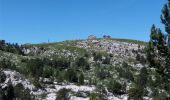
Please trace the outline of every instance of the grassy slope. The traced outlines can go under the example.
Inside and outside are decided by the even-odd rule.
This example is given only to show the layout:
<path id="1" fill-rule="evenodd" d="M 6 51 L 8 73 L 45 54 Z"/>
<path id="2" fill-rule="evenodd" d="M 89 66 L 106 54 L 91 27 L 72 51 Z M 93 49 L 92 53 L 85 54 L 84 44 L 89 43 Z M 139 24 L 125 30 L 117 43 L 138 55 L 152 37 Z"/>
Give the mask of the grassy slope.
<path id="1" fill-rule="evenodd" d="M 145 45 L 146 47 L 147 43 L 147 42 L 142 41 L 138 40 L 129 39 L 115 38 L 111 38 L 111 40 L 114 40 L 122 42 L 132 43 L 141 45 Z M 97 40 L 104 39 L 102 38 L 97 38 Z"/>
<path id="2" fill-rule="evenodd" d="M 61 46 L 62 49 L 64 46 L 69 47 L 75 46 L 77 42 L 84 41 L 82 40 L 65 40 L 67 41 L 60 42 L 46 43 L 35 44 L 31 44 L 25 45 L 26 47 L 35 46 L 46 47 L 50 47 L 55 46 L 53 47 L 59 48 Z M 138 40 L 127 39 L 115 38 L 111 38 L 112 40 L 116 40 L 117 41 L 131 43 L 143 45 L 147 45 L 147 42 L 142 41 Z M 104 38 L 98 38 L 95 40 L 99 40 Z"/>

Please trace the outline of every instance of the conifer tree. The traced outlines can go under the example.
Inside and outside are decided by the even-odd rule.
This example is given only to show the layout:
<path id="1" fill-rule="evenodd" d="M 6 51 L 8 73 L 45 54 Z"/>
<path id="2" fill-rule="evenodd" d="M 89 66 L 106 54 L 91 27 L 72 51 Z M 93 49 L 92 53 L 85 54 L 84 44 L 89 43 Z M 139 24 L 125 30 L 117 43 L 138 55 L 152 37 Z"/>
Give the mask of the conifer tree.
<path id="1" fill-rule="evenodd" d="M 170 36 L 170 0 L 168 0 L 167 4 L 165 4 L 162 10 L 161 20 L 162 22 L 165 26 L 165 30 L 167 34 L 165 35 L 167 36 L 166 39 L 168 36 L 168 40 Z M 163 52 L 165 55 L 164 54 L 165 59 L 164 72 L 165 77 L 168 78 L 170 77 L 170 46 L 167 42 L 166 44 L 167 44 L 166 48 L 165 46 L 162 51 L 159 52 Z M 166 42 L 166 40 L 163 41 Z M 168 41 L 170 41 L 169 39 Z M 161 36 L 160 37 L 161 39 Z"/>
<path id="2" fill-rule="evenodd" d="M 164 24 L 165 28 L 165 32 L 167 33 L 162 33 L 162 31 L 158 28 L 155 27 L 155 25 L 152 26 L 151 31 L 150 39 L 149 44 L 147 48 L 147 57 L 150 64 L 150 67 L 154 67 L 159 74 L 160 74 L 167 82 L 169 78 L 170 80 L 170 44 L 169 46 L 168 41 L 170 41 L 170 40 L 167 41 L 168 38 L 169 40 L 170 34 L 170 0 L 168 0 L 168 1 L 164 6 L 162 10 L 161 21 Z"/>
<path id="3" fill-rule="evenodd" d="M 165 30 L 170 36 L 170 0 L 168 0 L 167 4 L 165 4 L 162 10 L 161 20 L 162 22 L 165 26 Z"/>

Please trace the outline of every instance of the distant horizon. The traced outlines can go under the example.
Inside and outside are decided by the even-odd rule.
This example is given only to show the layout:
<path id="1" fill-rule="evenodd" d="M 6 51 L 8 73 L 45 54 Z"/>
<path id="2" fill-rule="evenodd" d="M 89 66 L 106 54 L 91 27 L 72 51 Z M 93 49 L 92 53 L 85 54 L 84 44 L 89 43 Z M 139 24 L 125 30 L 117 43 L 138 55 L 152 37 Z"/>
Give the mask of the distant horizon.
<path id="1" fill-rule="evenodd" d="M 59 42 L 70 41 L 83 40 L 87 40 L 88 38 L 87 36 L 86 38 L 78 39 L 74 39 L 66 40 L 56 41 L 52 41 L 48 40 L 43 42 L 37 43 L 23 43 L 26 44 L 35 44 L 48 43 L 52 43 Z M 124 38 L 120 38 L 112 37 L 111 35 L 111 39 L 124 39 L 131 40 L 135 40 L 137 39 Z M 145 42 L 149 42 L 149 39 L 148 41 L 138 40 L 137 41 Z M 99 38 L 103 38 L 103 36 L 99 36 L 101 37 L 95 37 L 98 39 Z"/>
<path id="2" fill-rule="evenodd" d="M 32 42 L 28 43 L 23 43 L 11 42 L 4 39 L 0 39 L 1 40 L 5 40 L 6 43 L 10 43 L 13 44 L 14 43 L 15 44 L 16 43 L 20 45 L 29 44 L 36 44 L 49 43 L 54 43 L 59 42 L 70 41 L 83 40 L 87 40 L 88 39 L 88 35 L 86 38 L 82 38 L 81 40 L 81 38 L 77 39 L 71 39 L 69 40 L 65 39 L 67 40 L 55 41 L 51 41 L 49 40 L 35 43 L 30 43 Z M 111 39 L 123 39 L 132 40 L 136 40 L 136 39 L 125 38 L 113 37 L 111 35 Z M 103 36 L 98 36 L 100 37 L 96 37 L 96 39 L 101 38 L 103 38 Z M 138 40 L 136 41 L 147 42 L 149 41 Z M 94 34 L 94 36 L 95 36 L 95 35 Z"/>
<path id="3" fill-rule="evenodd" d="M 94 35 L 101 38 L 104 34 L 112 36 L 113 38 L 128 39 L 137 40 L 146 42 L 149 41 L 150 29 L 153 23 L 164 32 L 164 27 L 160 21 L 161 10 L 163 6 L 168 0 L 143 0 L 139 1 L 135 0 L 83 0 L 74 0 L 70 1 L 64 0 L 49 0 L 51 1 L 43 0 L 0 0 L 0 40 L 6 40 L 7 42 L 14 43 L 24 44 L 29 43 L 34 44 L 46 42 L 50 41 L 51 42 L 58 42 L 68 40 L 73 40 L 86 39 L 90 35 Z"/>

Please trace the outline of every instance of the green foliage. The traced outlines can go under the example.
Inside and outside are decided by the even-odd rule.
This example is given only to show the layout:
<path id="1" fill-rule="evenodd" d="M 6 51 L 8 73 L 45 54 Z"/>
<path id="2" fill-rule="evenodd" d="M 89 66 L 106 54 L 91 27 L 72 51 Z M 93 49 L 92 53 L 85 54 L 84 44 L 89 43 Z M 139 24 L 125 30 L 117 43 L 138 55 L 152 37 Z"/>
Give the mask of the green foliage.
<path id="1" fill-rule="evenodd" d="M 57 77 L 59 75 L 60 71 L 57 69 L 53 69 L 53 77 Z"/>
<path id="2" fill-rule="evenodd" d="M 131 69 L 131 65 L 130 67 L 126 62 L 123 62 L 122 67 L 118 68 L 116 68 L 118 73 L 119 73 L 119 76 L 126 79 L 130 82 L 131 80 L 133 82 L 134 81 L 134 77 Z"/>
<path id="3" fill-rule="evenodd" d="M 89 94 L 89 92 L 85 93 L 87 92 L 83 92 L 79 91 L 78 92 L 74 94 L 74 96 L 79 97 L 86 98 Z"/>
<path id="4" fill-rule="evenodd" d="M 98 73 L 96 73 L 98 78 L 101 80 L 103 80 L 110 76 L 110 73 L 108 71 L 104 71 L 104 68 L 100 68 L 102 69 L 98 69 L 100 70 L 96 72 Z"/>
<path id="5" fill-rule="evenodd" d="M 5 43 L 5 40 L 0 40 L 0 50 L 13 53 L 18 54 L 24 55 L 24 53 L 22 51 L 22 47 L 17 44 L 18 43 L 15 44 Z"/>
<path id="6" fill-rule="evenodd" d="M 33 77 L 32 83 L 33 83 L 35 87 L 39 88 L 43 88 L 42 87 L 39 81 L 39 78 L 35 77 L 34 79 Z"/>
<path id="7" fill-rule="evenodd" d="M 99 100 L 97 99 L 98 97 L 96 93 L 91 93 L 90 96 L 90 100 Z"/>
<path id="8" fill-rule="evenodd" d="M 137 78 L 137 80 L 136 84 L 139 86 L 145 87 L 147 85 L 148 79 L 148 72 L 146 67 L 142 67 L 144 68 L 141 68 L 140 73 Z"/>
<path id="9" fill-rule="evenodd" d="M 107 86 L 109 91 L 113 93 L 114 94 L 120 95 L 124 94 L 124 91 L 122 91 L 122 86 L 119 82 L 112 80 L 111 80 Z"/>
<path id="10" fill-rule="evenodd" d="M 49 66 L 51 66 L 56 69 L 63 70 L 68 68 L 69 66 L 70 68 L 70 61 L 66 58 L 55 58 L 54 60 L 50 61 L 48 62 L 50 62 Z"/>
<path id="11" fill-rule="evenodd" d="M 145 60 L 144 56 L 142 56 L 139 54 L 137 54 L 136 59 L 138 61 L 142 64 L 145 64 L 146 62 L 146 58 Z"/>
<path id="12" fill-rule="evenodd" d="M 77 60 L 77 65 L 78 67 L 83 66 L 85 66 L 87 64 L 87 60 L 86 62 L 85 58 L 82 57 Z"/>
<path id="13" fill-rule="evenodd" d="M 8 69 L 6 68 L 11 69 L 15 69 L 17 67 L 8 59 L 2 59 L 2 61 L 0 61 L 0 68 L 4 69 Z"/>
<path id="14" fill-rule="evenodd" d="M 67 50 L 73 53 L 73 52 L 77 52 L 79 55 L 84 56 L 85 53 L 87 53 L 85 49 L 76 47 L 75 45 L 72 45 L 72 42 L 77 42 L 75 41 L 70 41 L 65 43 L 63 42 L 52 43 L 48 43 L 36 44 L 24 45 L 24 47 L 29 48 L 31 48 L 33 46 L 44 48 L 57 50 L 58 51 L 63 50 Z"/>
<path id="15" fill-rule="evenodd" d="M 169 22 L 170 24 L 170 17 L 169 19 L 170 13 L 168 12 L 170 12 L 169 8 L 170 10 L 170 1 L 168 0 L 168 3 L 164 5 L 163 9 L 162 10 L 161 20 L 162 22 L 165 26 L 165 30 L 169 35 L 170 33 L 170 27 Z"/>
<path id="16" fill-rule="evenodd" d="M 69 100 L 70 96 L 69 98 L 69 94 L 70 90 L 63 88 L 65 89 L 62 89 L 57 92 L 57 96 L 56 100 Z"/>
<path id="17" fill-rule="evenodd" d="M 158 93 L 155 97 L 154 95 L 153 100 L 169 100 L 169 98 L 168 98 L 166 93 L 162 92 L 160 93 Z"/>
<path id="18" fill-rule="evenodd" d="M 48 78 L 51 76 L 53 76 L 60 80 L 63 80 L 64 76 L 63 78 L 63 73 L 59 73 L 62 72 L 66 72 L 64 71 L 70 67 L 70 60 L 66 58 L 62 57 L 63 58 L 59 58 L 55 57 L 55 58 L 52 59 L 54 60 L 47 59 L 49 58 L 44 58 L 43 61 L 43 68 L 42 66 L 43 70 L 43 74 L 42 72 L 43 75 L 41 76 Z"/>
<path id="19" fill-rule="evenodd" d="M 130 90 L 128 92 L 128 97 L 129 95 L 128 100 L 143 100 L 143 89 L 140 87 L 136 87 L 134 88 L 130 88 Z"/>
<path id="20" fill-rule="evenodd" d="M 102 97 L 106 94 L 107 94 L 107 90 L 106 92 L 105 86 L 101 85 L 103 84 L 98 84 L 97 86 L 97 90 Z"/>
<path id="21" fill-rule="evenodd" d="M 65 76 L 66 71 L 62 70 L 64 71 L 55 70 L 54 73 L 54 77 L 56 77 L 56 79 L 60 82 L 64 81 L 65 79 L 66 74 Z"/>
<path id="22" fill-rule="evenodd" d="M 156 97 L 160 94 L 159 93 L 158 89 L 152 89 L 152 95 L 151 93 L 152 97 Z"/>
<path id="23" fill-rule="evenodd" d="M 105 64 L 110 64 L 111 58 L 110 57 L 106 57 L 103 61 L 102 63 Z"/>
<path id="24" fill-rule="evenodd" d="M 170 59 L 170 52 L 169 45 L 166 40 L 165 37 L 165 36 L 169 37 L 170 33 L 170 17 L 169 17 L 170 15 L 169 10 L 170 6 L 169 5 L 170 1 L 168 1 L 168 3 L 164 5 L 163 9 L 162 10 L 161 20 L 162 22 L 165 26 L 165 31 L 168 33 L 165 35 L 163 34 L 160 29 L 157 28 L 153 25 L 151 29 L 150 44 L 149 42 L 147 54 L 148 60 L 150 64 L 150 66 L 156 68 L 157 72 L 163 76 L 161 77 L 167 77 L 167 79 L 169 78 L 170 74 L 169 75 L 170 71 L 170 61 L 169 63 Z M 165 58 L 165 63 L 163 64 L 164 63 L 160 60 L 158 60 L 156 61 L 157 58 L 155 57 L 158 57 Z M 158 52 L 158 53 L 155 52 L 159 51 Z M 169 39 L 168 42 L 170 41 Z"/>
<path id="25" fill-rule="evenodd" d="M 125 42 L 137 44 L 142 45 L 147 45 L 147 42 L 145 42 L 137 40 L 124 39 L 119 39 L 113 38 L 113 40 L 116 40 L 121 42 Z"/>
<path id="26" fill-rule="evenodd" d="M 16 98 L 17 98 L 21 100 L 33 100 L 33 96 L 31 94 L 30 96 L 30 91 L 26 89 L 26 91 L 24 88 L 22 84 L 17 84 L 14 88 L 15 99 Z"/>
<path id="27" fill-rule="evenodd" d="M 129 66 L 128 63 L 124 62 L 123 61 L 122 66 L 123 68 L 128 69 Z"/>
<path id="28" fill-rule="evenodd" d="M 102 54 L 100 53 L 94 53 L 96 52 L 93 53 L 94 61 L 102 61 Z"/>
<path id="29" fill-rule="evenodd" d="M 85 74 L 81 73 L 78 79 L 79 80 L 79 84 L 84 85 L 84 75 Z"/>
<path id="30" fill-rule="evenodd" d="M 76 83 L 78 82 L 78 78 L 77 74 L 75 70 L 71 68 L 70 70 L 69 68 L 65 74 L 65 79 L 66 77 L 67 81 L 71 82 Z"/>
<path id="31" fill-rule="evenodd" d="M 28 68 L 30 73 L 31 73 L 32 76 L 36 76 L 37 77 L 42 76 L 43 72 L 43 69 L 44 65 L 42 60 L 37 58 L 36 59 L 32 59 L 27 62 L 27 68 Z"/>
<path id="32" fill-rule="evenodd" d="M 49 77 L 53 75 L 53 68 L 52 68 L 48 66 L 44 66 L 43 71 L 43 77 L 47 78 L 51 78 Z"/>
<path id="33" fill-rule="evenodd" d="M 151 40 L 150 40 L 153 44 L 153 46 L 158 46 L 161 51 L 161 49 L 160 48 L 166 44 L 164 43 L 166 43 L 164 39 L 164 35 L 159 28 L 156 28 L 154 24 L 151 29 L 151 35 L 150 36 Z"/>
<path id="34" fill-rule="evenodd" d="M 79 58 L 76 59 L 76 64 L 78 67 L 82 67 L 82 69 L 89 70 L 90 69 L 88 61 L 83 57 Z"/>
<path id="35" fill-rule="evenodd" d="M 151 68 L 155 68 L 156 74 L 155 73 L 156 79 L 156 80 L 149 83 L 153 85 L 150 87 L 157 87 L 163 89 L 167 92 L 169 93 L 170 89 L 167 88 L 169 88 L 170 72 L 170 38 L 170 16 L 170 0 L 168 0 L 167 4 L 165 4 L 162 10 L 161 20 L 165 27 L 166 34 L 162 33 L 160 29 L 155 27 L 155 25 L 152 26 L 151 30 L 150 39 L 149 43 L 147 47 L 147 59 Z M 145 85 L 146 83 L 146 78 L 147 76 L 145 72 L 145 75 L 140 76 L 140 78 L 138 79 L 143 80 L 140 83 Z M 158 94 L 155 89 L 153 96 L 154 95 L 158 95 Z M 160 97 L 161 99 L 163 98 L 161 97 Z M 154 90 L 153 88 L 152 90 Z M 144 71 L 143 72 L 144 74 Z"/>

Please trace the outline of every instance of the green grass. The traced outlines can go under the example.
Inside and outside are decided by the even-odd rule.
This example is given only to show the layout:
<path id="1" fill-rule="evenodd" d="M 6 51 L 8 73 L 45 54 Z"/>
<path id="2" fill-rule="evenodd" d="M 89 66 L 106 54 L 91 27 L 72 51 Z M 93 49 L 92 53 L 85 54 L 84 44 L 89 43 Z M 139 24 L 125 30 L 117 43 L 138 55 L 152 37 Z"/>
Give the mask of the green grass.
<path id="1" fill-rule="evenodd" d="M 114 38 L 110 38 L 110 40 L 114 40 L 122 42 L 132 43 L 146 46 L 147 44 L 147 42 L 142 41 L 138 40 L 128 39 Z M 96 38 L 96 40 L 101 40 L 105 38 L 103 38 Z M 109 39 L 108 38 L 108 40 L 109 40 Z"/>
<path id="2" fill-rule="evenodd" d="M 72 52 L 74 52 L 85 53 L 87 51 L 85 49 L 76 47 L 75 46 L 71 46 L 63 44 L 58 44 L 60 45 L 56 45 L 50 46 L 53 48 L 59 50 L 68 50 Z"/>
<path id="3" fill-rule="evenodd" d="M 78 40 L 74 41 L 66 41 L 62 42 L 50 43 L 34 44 L 24 45 L 26 48 L 30 48 L 34 46 L 40 47 L 48 49 L 59 50 L 67 50 L 71 52 L 76 52 L 83 55 L 87 52 L 86 51 L 84 48 L 79 48 L 73 45 L 69 45 L 72 43 L 75 43 L 73 44 L 77 43 Z M 67 43 L 68 42 L 70 43 Z"/>
<path id="4" fill-rule="evenodd" d="M 113 38 L 111 39 L 116 40 L 122 42 L 133 43 L 141 45 L 147 45 L 147 42 L 142 41 L 138 40 L 127 39 L 123 39 Z"/>
<path id="5" fill-rule="evenodd" d="M 47 43 L 33 44 L 25 44 L 24 46 L 28 48 L 33 47 L 31 46 L 45 47 L 43 48 L 53 47 L 53 46 L 57 48 L 60 48 L 58 46 L 63 46 L 61 47 L 62 49 L 64 45 L 65 46 L 68 46 L 65 48 L 69 47 L 74 46 L 72 47 L 76 46 L 77 42 L 80 42 L 84 40 L 67 40 L 65 41 L 59 42 Z M 115 38 L 111 38 L 111 40 L 117 40 L 115 41 L 125 42 L 138 44 L 143 45 L 147 45 L 147 42 L 142 41 L 138 40 L 128 39 Z M 100 40 L 104 38 L 96 38 L 96 40 Z"/>
<path id="6" fill-rule="evenodd" d="M 59 45 L 63 44 L 62 45 L 72 46 L 76 46 L 77 42 L 81 42 L 83 40 L 65 40 L 67 41 L 57 42 L 46 43 L 34 44 L 24 44 L 24 48 L 25 47 L 29 48 L 33 46 L 43 47 L 47 47 L 52 46 Z"/>
<path id="7" fill-rule="evenodd" d="M 122 42 L 133 43 L 141 45 L 147 45 L 147 42 L 142 41 L 138 40 L 128 39 L 114 38 L 110 38 L 110 40 L 114 40 Z M 102 40 L 104 38 L 96 38 L 96 40 Z M 108 40 L 109 40 L 109 39 L 108 38 Z"/>

